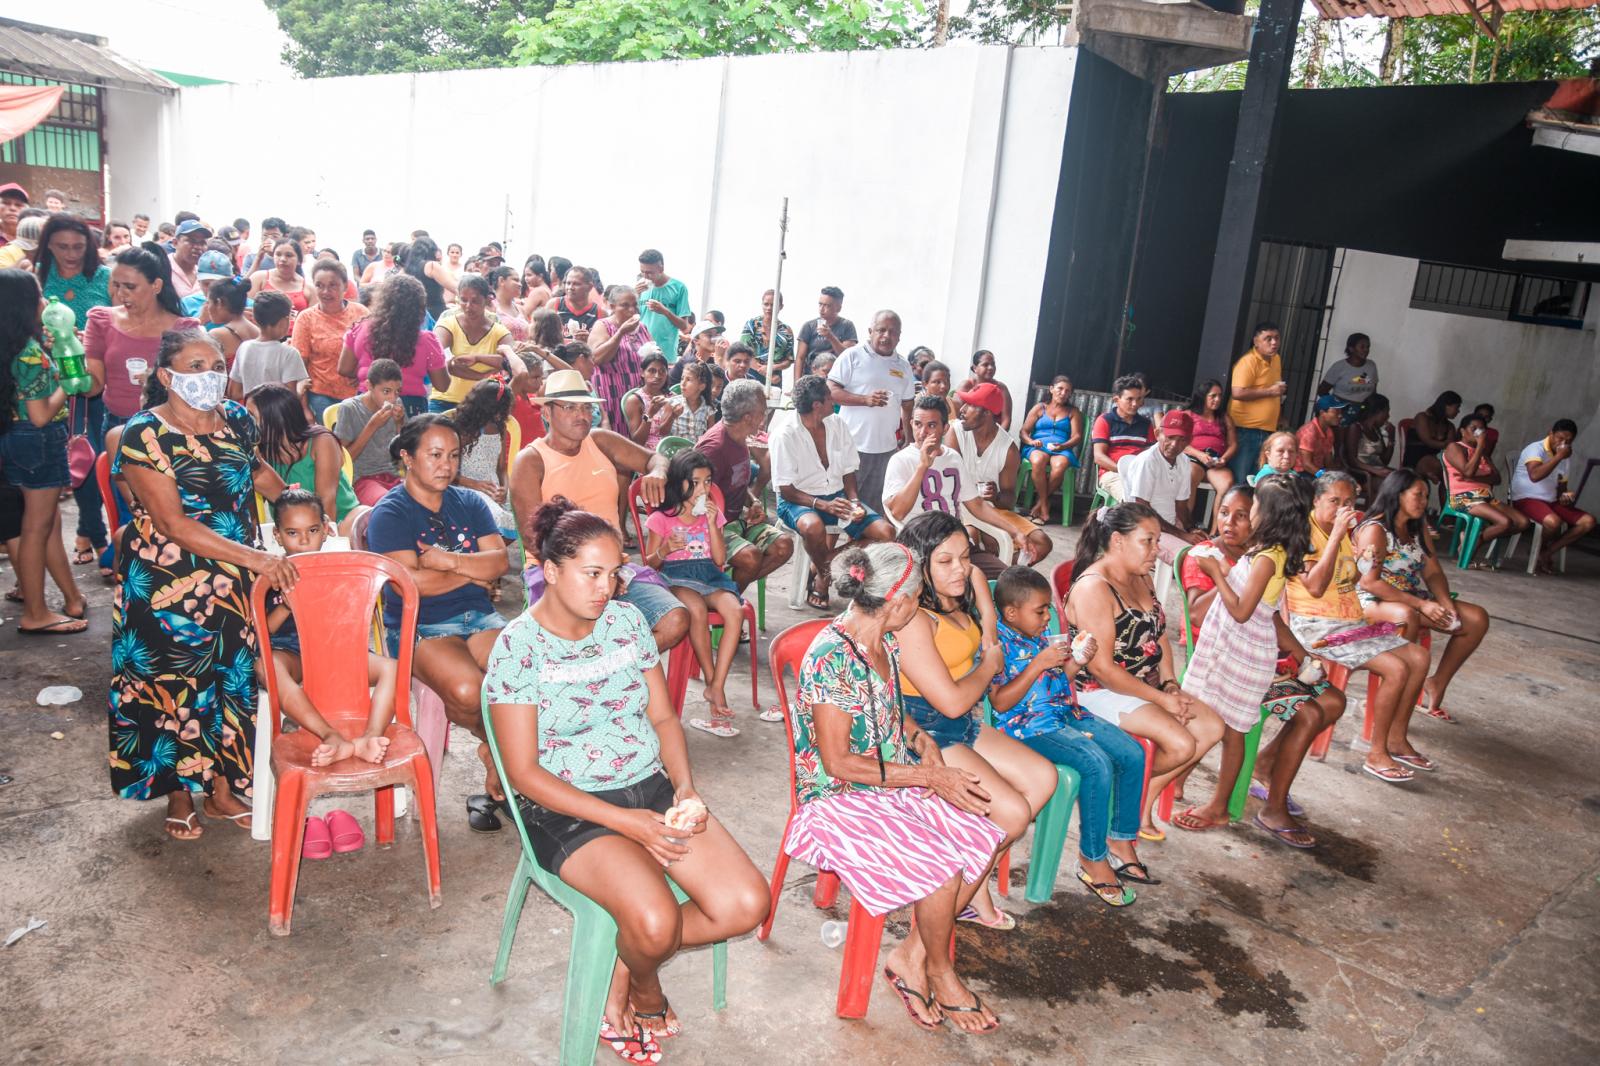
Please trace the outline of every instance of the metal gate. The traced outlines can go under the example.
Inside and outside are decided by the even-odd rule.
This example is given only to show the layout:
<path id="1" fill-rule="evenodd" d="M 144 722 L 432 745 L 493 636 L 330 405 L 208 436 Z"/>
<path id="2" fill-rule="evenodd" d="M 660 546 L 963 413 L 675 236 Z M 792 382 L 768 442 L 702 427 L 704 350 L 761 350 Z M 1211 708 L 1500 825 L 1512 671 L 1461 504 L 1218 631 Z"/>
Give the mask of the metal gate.
<path id="1" fill-rule="evenodd" d="M 1262 240 L 1260 244 L 1246 328 L 1251 330 L 1258 321 L 1274 321 L 1280 326 L 1280 354 L 1288 390 L 1283 403 L 1284 424 L 1292 428 L 1305 423 L 1315 383 L 1324 318 L 1330 309 L 1327 302 L 1334 249 L 1326 246 Z"/>

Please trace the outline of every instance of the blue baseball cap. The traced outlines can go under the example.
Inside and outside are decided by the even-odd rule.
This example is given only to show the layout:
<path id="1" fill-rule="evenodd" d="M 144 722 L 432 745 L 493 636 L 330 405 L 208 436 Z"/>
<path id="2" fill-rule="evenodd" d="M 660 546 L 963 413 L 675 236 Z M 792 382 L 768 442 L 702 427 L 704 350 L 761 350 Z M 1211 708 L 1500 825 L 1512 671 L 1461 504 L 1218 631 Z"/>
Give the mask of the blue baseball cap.
<path id="1" fill-rule="evenodd" d="M 213 230 L 202 221 L 194 219 L 188 219 L 176 228 L 176 236 L 180 238 L 195 233 L 202 233 L 207 239 L 214 235 Z"/>
<path id="2" fill-rule="evenodd" d="M 1320 412 L 1331 410 L 1342 410 L 1350 405 L 1344 400 L 1330 393 L 1318 397 L 1315 403 L 1315 411 Z"/>
<path id="3" fill-rule="evenodd" d="M 234 273 L 234 268 L 227 255 L 219 251 L 211 250 L 202 254 L 197 264 L 197 280 L 218 280 L 232 277 Z"/>

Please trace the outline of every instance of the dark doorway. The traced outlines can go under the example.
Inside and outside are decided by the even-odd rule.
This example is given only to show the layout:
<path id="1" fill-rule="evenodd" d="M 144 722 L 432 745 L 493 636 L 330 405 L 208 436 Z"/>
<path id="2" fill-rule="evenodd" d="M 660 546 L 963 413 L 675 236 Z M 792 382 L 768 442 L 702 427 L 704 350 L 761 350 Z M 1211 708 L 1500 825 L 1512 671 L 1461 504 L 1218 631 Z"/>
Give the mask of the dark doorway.
<path id="1" fill-rule="evenodd" d="M 1319 245 L 1264 240 L 1260 242 L 1246 330 L 1263 321 L 1275 322 L 1280 328 L 1280 350 L 1288 392 L 1284 400 L 1285 423 L 1292 427 L 1306 422 L 1308 398 L 1312 393 L 1318 362 L 1332 263 L 1332 249 Z M 1247 350 L 1251 339 L 1247 335 L 1236 347 L 1237 352 Z"/>

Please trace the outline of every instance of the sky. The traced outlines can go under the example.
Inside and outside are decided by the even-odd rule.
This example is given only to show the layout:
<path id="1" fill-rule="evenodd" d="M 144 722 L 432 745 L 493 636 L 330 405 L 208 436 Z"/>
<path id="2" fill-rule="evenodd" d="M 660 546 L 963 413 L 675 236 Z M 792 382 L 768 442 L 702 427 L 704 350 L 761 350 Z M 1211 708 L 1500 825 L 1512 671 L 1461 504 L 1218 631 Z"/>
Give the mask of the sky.
<path id="1" fill-rule="evenodd" d="M 41 0 L 0 0 L 0 16 L 106 37 L 115 51 L 150 68 L 239 82 L 288 78 L 292 75 L 279 58 L 284 39 L 270 10 L 259 0 L 74 0 L 66 7 Z"/>

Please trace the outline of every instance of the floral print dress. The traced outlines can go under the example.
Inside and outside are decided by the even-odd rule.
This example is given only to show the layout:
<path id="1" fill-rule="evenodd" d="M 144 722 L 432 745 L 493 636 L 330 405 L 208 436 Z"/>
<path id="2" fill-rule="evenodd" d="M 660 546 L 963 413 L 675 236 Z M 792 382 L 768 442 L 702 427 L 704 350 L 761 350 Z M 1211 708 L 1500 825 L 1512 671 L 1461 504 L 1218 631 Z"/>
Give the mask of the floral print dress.
<path id="1" fill-rule="evenodd" d="M 112 675 L 109 697 L 109 760 L 112 788 L 123 799 L 152 799 L 180 789 L 211 794 L 216 776 L 223 775 L 234 795 L 251 795 L 256 701 L 256 645 L 249 603 L 251 575 L 237 566 L 192 554 L 162 535 L 148 514 L 138 509 L 122 534 L 113 614 Z M 138 412 L 126 425 L 112 468 L 114 474 L 136 465 L 175 480 L 185 516 L 242 545 L 257 546 L 258 533 L 252 499 L 257 428 L 242 405 L 226 401 L 220 410 L 224 424 L 216 433 L 191 435 L 180 432 L 151 411 Z"/>

